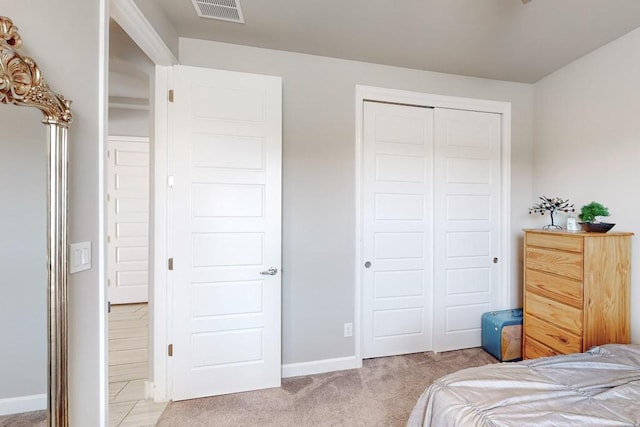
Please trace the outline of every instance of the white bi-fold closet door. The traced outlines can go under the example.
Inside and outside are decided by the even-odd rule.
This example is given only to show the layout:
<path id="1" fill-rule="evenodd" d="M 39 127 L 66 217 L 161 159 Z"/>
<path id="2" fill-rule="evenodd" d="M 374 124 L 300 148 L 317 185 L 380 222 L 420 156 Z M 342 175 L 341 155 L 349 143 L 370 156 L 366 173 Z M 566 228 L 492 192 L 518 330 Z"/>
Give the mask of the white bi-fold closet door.
<path id="1" fill-rule="evenodd" d="M 480 345 L 480 320 L 482 312 L 497 309 L 500 280 L 497 257 L 500 252 L 501 208 L 501 176 L 500 172 L 501 116 L 494 113 L 380 103 L 365 101 L 363 122 L 362 264 L 362 353 L 364 358 L 433 350 L 444 351 Z"/>

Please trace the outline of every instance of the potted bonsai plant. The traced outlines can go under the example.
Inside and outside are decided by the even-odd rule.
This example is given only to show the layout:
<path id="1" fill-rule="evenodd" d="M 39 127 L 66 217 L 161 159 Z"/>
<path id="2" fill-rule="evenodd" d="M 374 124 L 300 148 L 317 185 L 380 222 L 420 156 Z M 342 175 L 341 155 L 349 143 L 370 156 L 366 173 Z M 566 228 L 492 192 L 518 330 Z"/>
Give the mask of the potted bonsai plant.
<path id="1" fill-rule="evenodd" d="M 578 216 L 581 221 L 580 224 L 584 231 L 599 232 L 607 232 L 616 224 L 600 222 L 597 217 L 610 216 L 608 209 L 600 203 L 594 201 L 581 207 L 581 212 Z"/>

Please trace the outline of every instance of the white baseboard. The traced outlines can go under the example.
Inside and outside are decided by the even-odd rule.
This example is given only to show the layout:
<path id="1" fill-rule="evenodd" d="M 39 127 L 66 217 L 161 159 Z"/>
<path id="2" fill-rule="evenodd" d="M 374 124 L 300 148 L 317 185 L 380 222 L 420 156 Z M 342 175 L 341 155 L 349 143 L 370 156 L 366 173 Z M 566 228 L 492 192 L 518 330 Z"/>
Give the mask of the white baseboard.
<path id="1" fill-rule="evenodd" d="M 8 398 L 0 399 L 0 416 L 33 411 L 43 410 L 47 410 L 47 393 L 43 394 L 24 396 L 12 398 Z"/>
<path id="2" fill-rule="evenodd" d="M 145 399 L 155 401 L 153 402 L 158 403 L 168 402 L 171 400 L 159 394 L 157 388 L 156 383 L 149 381 L 144 381 L 145 393 Z"/>
<path id="3" fill-rule="evenodd" d="M 350 357 L 335 358 L 298 363 L 286 364 L 282 365 L 282 378 L 295 377 L 295 376 L 310 375 L 336 371 L 361 368 L 362 366 L 361 360 L 359 360 L 354 356 L 348 356 Z"/>
<path id="4" fill-rule="evenodd" d="M 154 383 L 151 382 L 147 380 L 148 381 L 144 381 L 144 391 L 145 399 L 149 400 L 153 400 L 155 395 L 155 387 Z"/>

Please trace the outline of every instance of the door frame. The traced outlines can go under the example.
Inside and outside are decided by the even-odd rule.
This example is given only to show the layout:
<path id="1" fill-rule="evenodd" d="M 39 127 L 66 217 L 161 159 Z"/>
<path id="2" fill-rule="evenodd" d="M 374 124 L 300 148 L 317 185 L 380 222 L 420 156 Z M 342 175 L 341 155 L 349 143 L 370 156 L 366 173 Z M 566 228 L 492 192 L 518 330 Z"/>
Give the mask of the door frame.
<path id="1" fill-rule="evenodd" d="M 363 222 L 362 218 L 363 194 L 363 185 L 364 123 L 364 101 L 369 101 L 410 105 L 421 107 L 445 108 L 493 113 L 501 114 L 501 225 L 500 230 L 501 234 L 500 267 L 499 308 L 506 308 L 510 299 L 511 290 L 509 285 L 511 258 L 510 192 L 511 162 L 511 102 L 497 101 L 441 95 L 361 85 L 355 85 L 355 122 L 356 126 L 355 149 L 355 279 L 354 289 L 355 295 L 354 321 L 355 355 L 358 365 L 362 367 L 362 334 L 363 276 L 360 271 L 364 260 L 362 248 Z"/>
<path id="2" fill-rule="evenodd" d="M 149 333 L 149 381 L 147 395 L 156 402 L 170 401 L 172 397 L 171 370 L 171 359 L 168 354 L 168 346 L 172 339 L 170 335 L 172 320 L 172 286 L 167 265 L 169 254 L 170 235 L 169 231 L 170 215 L 169 205 L 170 201 L 169 180 L 169 158 L 168 153 L 171 140 L 168 93 L 172 85 L 172 66 L 156 65 L 150 103 L 152 110 L 151 114 L 153 122 L 151 128 L 153 143 L 150 147 L 150 194 L 152 198 L 150 213 L 150 237 L 149 318 L 151 327 Z"/>

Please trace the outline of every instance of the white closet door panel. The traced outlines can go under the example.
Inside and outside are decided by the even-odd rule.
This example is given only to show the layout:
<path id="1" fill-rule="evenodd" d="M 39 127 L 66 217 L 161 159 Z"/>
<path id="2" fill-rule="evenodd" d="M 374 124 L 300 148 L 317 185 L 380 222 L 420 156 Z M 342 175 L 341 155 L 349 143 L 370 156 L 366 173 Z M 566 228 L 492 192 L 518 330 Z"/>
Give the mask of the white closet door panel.
<path id="1" fill-rule="evenodd" d="M 435 216 L 435 268 L 434 350 L 440 351 L 479 346 L 481 338 L 481 314 L 497 308 L 499 295 L 499 269 L 494 260 L 500 253 L 500 154 L 501 140 L 500 114 L 457 110 L 435 109 L 435 129 L 434 154 L 436 159 L 434 172 Z"/>
<path id="2" fill-rule="evenodd" d="M 363 254 L 370 267 L 362 266 L 363 288 L 363 358 L 374 357 L 431 350 L 432 343 L 432 181 L 432 160 L 433 110 L 425 108 L 365 102 L 364 113 L 363 206 Z"/>

